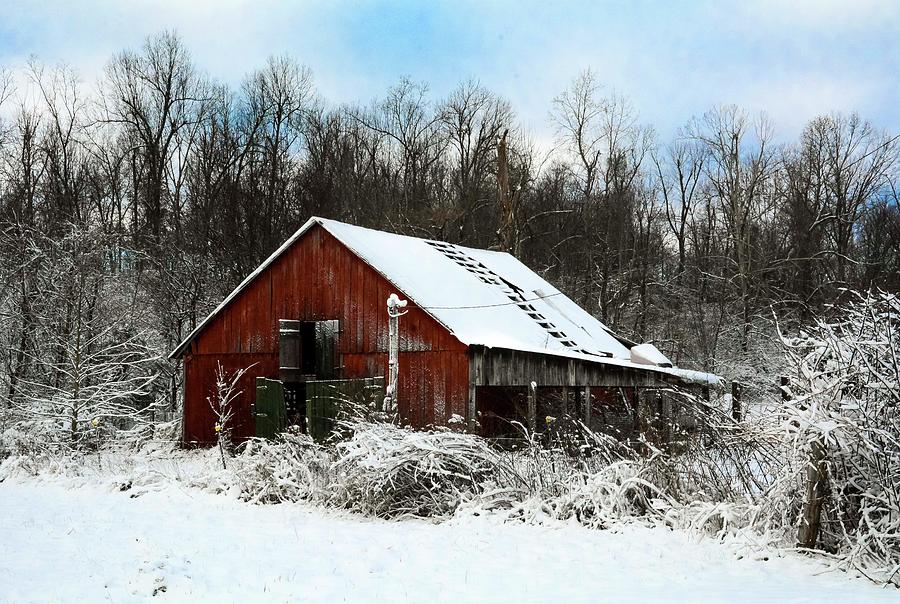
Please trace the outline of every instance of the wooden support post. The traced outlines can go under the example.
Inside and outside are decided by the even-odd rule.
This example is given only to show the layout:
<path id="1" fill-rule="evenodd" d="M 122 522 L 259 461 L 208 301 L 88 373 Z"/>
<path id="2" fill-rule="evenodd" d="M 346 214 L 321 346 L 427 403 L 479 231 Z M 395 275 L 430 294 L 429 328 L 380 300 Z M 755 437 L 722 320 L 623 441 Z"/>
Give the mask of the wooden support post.
<path id="1" fill-rule="evenodd" d="M 536 382 L 532 382 L 528 387 L 528 424 L 529 430 L 533 433 L 536 429 L 537 419 L 536 415 L 537 411 L 537 394 L 536 390 L 537 386 Z"/>
<path id="2" fill-rule="evenodd" d="M 562 389 L 562 415 L 566 417 L 569 413 L 569 387 L 565 385 Z"/>
<path id="3" fill-rule="evenodd" d="M 591 397 L 591 390 L 590 386 L 585 386 L 583 389 L 583 420 L 586 426 L 590 429 L 591 423 L 592 404 Z"/>
<path id="4" fill-rule="evenodd" d="M 806 472 L 806 484 L 805 497 L 801 511 L 800 524 L 798 531 L 798 547 L 814 549 L 817 545 L 820 526 L 821 510 L 828 488 L 827 454 L 826 447 L 820 438 L 810 443 L 810 452 Z"/>
<path id="5" fill-rule="evenodd" d="M 732 391 L 732 417 L 736 422 L 740 422 L 742 419 L 742 410 L 741 403 L 742 385 L 738 382 L 733 380 L 731 389 Z"/>
<path id="6" fill-rule="evenodd" d="M 407 305 L 407 300 L 402 300 L 395 294 L 391 294 L 387 300 L 387 306 L 389 318 L 389 362 L 388 381 L 384 403 L 384 411 L 390 415 L 392 419 L 396 419 L 398 409 L 397 405 L 399 388 L 399 317 L 406 312 L 401 310 Z"/>
<path id="7" fill-rule="evenodd" d="M 646 397 L 646 389 L 642 388 L 634 388 L 631 402 L 632 422 L 632 434 L 639 435 L 643 433 L 643 421 L 642 423 L 643 409 L 645 408 L 644 401 Z"/>
<path id="8" fill-rule="evenodd" d="M 470 432 L 476 432 L 476 394 L 475 377 L 473 373 L 469 378 L 467 409 L 467 425 Z"/>
<path id="9" fill-rule="evenodd" d="M 466 413 L 467 425 L 470 432 L 477 432 L 477 425 L 476 386 L 483 370 L 483 366 L 482 359 L 479 358 L 480 352 L 476 349 L 473 350 L 469 365 L 469 380 L 468 395 Z"/>

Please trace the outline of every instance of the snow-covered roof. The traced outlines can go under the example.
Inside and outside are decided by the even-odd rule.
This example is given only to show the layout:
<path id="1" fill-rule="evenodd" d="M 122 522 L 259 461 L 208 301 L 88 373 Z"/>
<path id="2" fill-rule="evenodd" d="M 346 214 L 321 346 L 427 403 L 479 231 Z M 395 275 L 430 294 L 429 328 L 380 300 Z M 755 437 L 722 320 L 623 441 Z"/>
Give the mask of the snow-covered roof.
<path id="1" fill-rule="evenodd" d="M 193 338 L 259 274 L 314 225 L 320 225 L 398 288 L 400 294 L 409 298 L 410 305 L 423 309 L 464 344 L 558 355 L 669 373 L 664 367 L 632 363 L 631 349 L 605 325 L 511 255 L 369 229 L 323 218 L 313 217 L 308 221 L 234 290 L 169 356 L 179 356 Z"/>
<path id="2" fill-rule="evenodd" d="M 633 346 L 630 349 L 631 360 L 636 363 L 652 365 L 663 367 L 672 367 L 673 363 L 660 351 L 653 345 L 649 343 L 645 343 Z"/>

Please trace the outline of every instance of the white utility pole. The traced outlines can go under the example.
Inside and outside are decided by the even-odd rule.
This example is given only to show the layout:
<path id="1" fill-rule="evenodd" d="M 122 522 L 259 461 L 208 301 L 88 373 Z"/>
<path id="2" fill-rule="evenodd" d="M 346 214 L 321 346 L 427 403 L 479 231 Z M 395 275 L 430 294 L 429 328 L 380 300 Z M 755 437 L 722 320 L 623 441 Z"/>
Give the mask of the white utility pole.
<path id="1" fill-rule="evenodd" d="M 384 404 L 384 411 L 394 417 L 397 412 L 397 406 L 399 362 L 399 317 L 408 311 L 400 311 L 407 306 L 407 300 L 401 300 L 396 294 L 391 294 L 387 300 L 387 304 L 389 320 L 389 371 L 388 382 Z"/>

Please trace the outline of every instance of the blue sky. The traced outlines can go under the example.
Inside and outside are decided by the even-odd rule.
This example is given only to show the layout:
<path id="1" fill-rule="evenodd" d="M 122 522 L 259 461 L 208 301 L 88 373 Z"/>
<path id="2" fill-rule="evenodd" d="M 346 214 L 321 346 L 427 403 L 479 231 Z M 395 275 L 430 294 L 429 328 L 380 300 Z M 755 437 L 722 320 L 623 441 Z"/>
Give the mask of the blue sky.
<path id="1" fill-rule="evenodd" d="M 547 118 L 552 99 L 584 68 L 593 68 L 607 87 L 630 97 L 642 118 L 666 138 L 688 119 L 719 103 L 737 103 L 752 111 L 766 110 L 783 139 L 795 137 L 808 119 L 824 112 L 856 110 L 883 128 L 900 131 L 900 0 L 749 0 L 739 3 L 709 1 L 483 2 L 292 2 L 208 0 L 159 2 L 82 0 L 65 2 L 0 0 L 0 64 L 18 67 L 32 54 L 47 62 L 65 61 L 77 68 L 87 83 L 95 80 L 113 51 L 138 46 L 145 36 L 167 28 L 179 31 L 201 68 L 219 80 L 235 83 L 272 54 L 292 54 L 312 68 L 319 93 L 334 102 L 369 101 L 404 75 L 428 82 L 437 100 L 461 80 L 473 77 L 511 101 L 523 124 L 539 140 L 553 137 Z"/>

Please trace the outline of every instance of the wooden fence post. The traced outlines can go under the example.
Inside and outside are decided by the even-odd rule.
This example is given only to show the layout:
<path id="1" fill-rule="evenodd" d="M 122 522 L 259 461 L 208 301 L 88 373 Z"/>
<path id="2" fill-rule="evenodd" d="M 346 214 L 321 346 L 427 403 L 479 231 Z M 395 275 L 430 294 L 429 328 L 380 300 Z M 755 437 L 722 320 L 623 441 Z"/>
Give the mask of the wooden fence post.
<path id="1" fill-rule="evenodd" d="M 592 407 L 591 394 L 591 390 L 590 386 L 585 386 L 583 390 L 583 414 L 584 412 L 583 418 L 585 425 L 590 429 L 591 421 Z"/>
<path id="2" fill-rule="evenodd" d="M 798 547 L 813 549 L 817 546 L 821 515 L 821 508 L 827 493 L 828 482 L 827 459 L 827 451 L 824 443 L 820 437 L 810 443 L 810 452 L 806 470 L 806 490 L 803 504 L 798 532 Z"/>
<path id="3" fill-rule="evenodd" d="M 528 387 L 528 425 L 529 429 L 533 434 L 536 429 L 537 419 L 536 421 L 537 401 L 536 391 L 537 385 L 533 380 Z"/>

